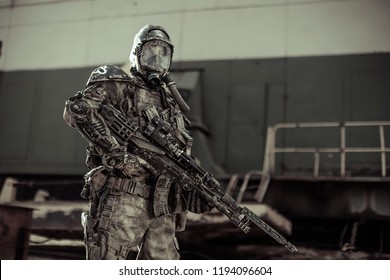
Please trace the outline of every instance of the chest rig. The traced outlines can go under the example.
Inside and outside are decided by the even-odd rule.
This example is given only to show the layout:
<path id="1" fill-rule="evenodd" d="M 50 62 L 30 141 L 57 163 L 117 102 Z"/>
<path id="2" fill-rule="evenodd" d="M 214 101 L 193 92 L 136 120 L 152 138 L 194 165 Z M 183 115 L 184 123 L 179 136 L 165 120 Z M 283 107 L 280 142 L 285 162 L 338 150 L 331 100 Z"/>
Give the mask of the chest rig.
<path id="1" fill-rule="evenodd" d="M 162 119 L 170 124 L 173 129 L 171 134 L 176 138 L 176 142 L 180 145 L 180 149 L 190 155 L 193 141 L 185 127 L 190 124 L 187 118 L 183 115 L 176 102 L 171 96 L 168 88 L 162 85 L 159 89 L 151 90 L 143 85 L 133 77 L 128 84 L 124 95 L 119 103 L 116 107 L 125 114 L 130 119 L 139 126 L 140 131 L 135 132 L 134 137 L 135 141 L 139 147 L 155 152 L 158 147 L 152 143 L 142 133 L 151 122 L 152 118 L 157 114 Z M 181 190 L 177 186 L 173 185 L 171 179 L 167 176 L 163 173 L 158 175 L 155 183 L 152 197 L 153 203 L 153 210 L 156 217 L 167 215 L 177 212 L 181 212 L 179 205 L 181 205 L 180 196 L 181 198 Z"/>
<path id="2" fill-rule="evenodd" d="M 186 127 L 190 125 L 190 121 L 183 115 L 176 102 L 172 97 L 167 87 L 163 86 L 156 90 L 151 90 L 142 85 L 141 86 L 135 77 L 129 84 L 127 93 L 122 104 L 126 106 L 121 106 L 120 110 L 139 125 L 141 129 L 144 129 L 151 120 L 152 116 L 148 113 L 152 111 L 158 114 L 163 120 L 169 123 L 174 129 L 173 134 L 177 141 L 181 146 L 180 148 L 190 154 L 193 141 Z M 136 136 L 143 140 L 148 141 L 143 135 L 137 134 Z"/>
<path id="3" fill-rule="evenodd" d="M 154 90 L 147 87 L 143 80 L 135 76 L 129 76 L 121 69 L 114 65 L 103 65 L 93 71 L 87 83 L 87 87 L 93 87 L 92 92 L 96 92 L 95 96 L 106 95 L 108 101 L 139 126 L 142 131 L 150 120 L 145 112 L 147 108 L 153 107 L 164 121 L 168 121 L 173 128 L 173 134 L 181 145 L 181 149 L 185 150 L 189 155 L 193 141 L 186 129 L 186 125 L 190 125 L 189 120 L 184 116 L 179 107 L 166 85 L 162 84 L 160 88 Z M 145 142 L 143 148 L 147 148 L 145 143 L 151 142 L 140 134 L 142 133 L 137 133 L 137 137 Z M 148 149 L 154 149 L 149 146 Z"/>
<path id="4" fill-rule="evenodd" d="M 130 137 L 137 147 L 155 153 L 161 153 L 162 149 L 148 137 L 145 131 L 151 123 L 151 118 L 156 114 L 171 126 L 171 132 L 181 150 L 190 155 L 192 140 L 185 126 L 191 124 L 182 113 L 176 100 L 172 97 L 168 88 L 164 84 L 158 89 L 153 90 L 147 87 L 143 81 L 134 76 L 130 76 L 114 65 L 104 65 L 93 71 L 87 83 L 87 88 L 74 99 L 74 106 L 77 112 L 85 107 L 76 106 L 79 103 L 89 105 L 82 116 L 88 124 L 81 130 L 89 133 L 91 141 L 89 148 L 90 156 L 93 160 L 87 165 L 94 168 L 102 165 L 101 159 L 104 154 L 114 151 L 110 147 L 125 145 L 126 141 L 119 142 L 120 135 L 115 134 L 121 121 L 134 124 L 135 129 Z M 110 191 L 119 184 L 122 192 L 122 186 L 127 186 L 126 193 L 135 194 L 133 181 L 143 184 L 150 190 L 150 197 L 153 201 L 153 210 L 156 217 L 180 212 L 181 198 L 181 188 L 172 182 L 170 178 L 162 171 L 158 173 L 152 168 L 148 168 L 147 159 L 139 159 L 143 169 L 134 178 L 124 173 L 114 173 L 108 175 L 121 179 L 121 183 L 114 183 L 108 184 L 111 180 L 103 181 L 98 191 L 105 188 L 104 192 Z M 118 116 L 110 121 L 104 115 L 106 105 L 111 107 L 118 111 Z M 107 148 L 100 146 L 99 138 L 105 138 L 111 146 Z M 128 148 L 128 157 L 136 157 Z"/>

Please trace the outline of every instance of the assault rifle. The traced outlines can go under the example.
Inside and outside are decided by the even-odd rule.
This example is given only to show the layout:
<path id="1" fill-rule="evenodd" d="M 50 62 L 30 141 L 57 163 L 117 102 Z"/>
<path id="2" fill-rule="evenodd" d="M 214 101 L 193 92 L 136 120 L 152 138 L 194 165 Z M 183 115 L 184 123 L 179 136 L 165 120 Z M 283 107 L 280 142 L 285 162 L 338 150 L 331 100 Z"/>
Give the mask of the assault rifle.
<path id="1" fill-rule="evenodd" d="M 182 186 L 189 189 L 196 188 L 199 192 L 208 202 L 212 206 L 228 217 L 230 221 L 245 233 L 249 232 L 251 223 L 255 224 L 282 245 L 292 252 L 298 251 L 296 247 L 254 213 L 246 207 L 241 206 L 230 196 L 221 190 L 219 182 L 209 173 L 205 170 L 190 156 L 180 149 L 177 143 L 171 133 L 172 129 L 171 125 L 160 117 L 155 107 L 150 106 L 145 109 L 144 113 L 150 121 L 147 126 L 142 132 L 137 124 L 132 121 L 124 114 L 109 104 L 102 104 L 99 110 L 110 130 L 119 142 L 130 147 L 132 152 L 148 162 L 150 166 L 158 172 L 167 174 L 171 180 L 177 182 Z M 149 139 L 161 149 L 164 153 L 156 153 L 140 147 L 135 143 L 133 135 L 136 131 L 140 131 L 143 135 Z"/>

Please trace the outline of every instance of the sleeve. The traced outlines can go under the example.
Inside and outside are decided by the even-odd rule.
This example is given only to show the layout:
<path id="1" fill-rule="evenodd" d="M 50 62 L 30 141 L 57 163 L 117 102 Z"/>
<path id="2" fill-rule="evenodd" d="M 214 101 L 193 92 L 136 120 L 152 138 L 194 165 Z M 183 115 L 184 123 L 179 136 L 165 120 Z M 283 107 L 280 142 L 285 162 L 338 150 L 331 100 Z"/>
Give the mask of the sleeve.
<path id="1" fill-rule="evenodd" d="M 99 113 L 100 105 L 104 102 L 110 102 L 105 83 L 96 83 L 75 95 L 66 101 L 63 117 L 66 123 L 77 130 L 96 150 L 102 157 L 102 163 L 107 167 L 117 167 L 121 162 L 120 158 L 125 156 L 126 147 L 120 145 L 115 138 L 111 135 L 110 131 L 101 115 Z"/>
<path id="2" fill-rule="evenodd" d="M 91 170 L 102 165 L 102 158 L 101 156 L 93 145 L 89 144 L 88 144 L 86 148 L 86 158 L 85 163 L 90 170 Z"/>

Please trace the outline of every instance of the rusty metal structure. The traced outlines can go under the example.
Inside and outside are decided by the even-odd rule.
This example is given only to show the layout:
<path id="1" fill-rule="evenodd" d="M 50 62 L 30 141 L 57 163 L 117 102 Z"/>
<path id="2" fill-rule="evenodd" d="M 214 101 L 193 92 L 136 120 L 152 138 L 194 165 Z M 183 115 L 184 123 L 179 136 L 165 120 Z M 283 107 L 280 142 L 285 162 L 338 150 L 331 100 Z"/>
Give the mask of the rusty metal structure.
<path id="1" fill-rule="evenodd" d="M 29 251 L 29 242 L 32 219 L 32 209 L 26 207 L 6 205 L 0 205 L 0 259 L 4 260 L 6 259 L 10 260 L 15 259 L 27 259 Z"/>

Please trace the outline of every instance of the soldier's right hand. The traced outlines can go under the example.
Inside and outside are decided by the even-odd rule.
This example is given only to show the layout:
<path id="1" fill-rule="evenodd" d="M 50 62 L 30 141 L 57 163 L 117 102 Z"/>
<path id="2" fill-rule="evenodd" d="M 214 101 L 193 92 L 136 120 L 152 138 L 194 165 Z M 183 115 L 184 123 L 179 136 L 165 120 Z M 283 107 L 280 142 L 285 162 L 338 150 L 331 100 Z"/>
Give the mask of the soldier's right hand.
<path id="1" fill-rule="evenodd" d="M 126 151 L 127 150 L 118 148 L 119 149 L 114 149 L 114 150 L 107 154 L 102 157 L 102 163 L 106 168 L 111 169 L 117 168 L 118 169 L 122 168 L 124 164 L 126 164 L 128 160 L 127 158 L 128 156 Z"/>
<path id="2" fill-rule="evenodd" d="M 129 155 L 126 150 L 117 149 L 110 153 L 104 156 L 103 157 L 102 161 L 105 166 L 110 169 L 116 169 L 122 172 L 124 176 L 131 177 L 135 177 L 140 175 L 145 169 L 141 166 L 137 157 L 133 155 Z"/>
<path id="3" fill-rule="evenodd" d="M 126 176 L 132 178 L 140 176 L 146 170 L 141 165 L 138 157 L 134 155 L 130 154 L 127 154 L 126 161 L 126 162 L 122 167 L 121 165 L 120 171 Z"/>

